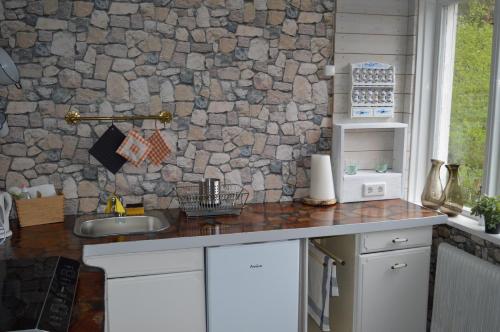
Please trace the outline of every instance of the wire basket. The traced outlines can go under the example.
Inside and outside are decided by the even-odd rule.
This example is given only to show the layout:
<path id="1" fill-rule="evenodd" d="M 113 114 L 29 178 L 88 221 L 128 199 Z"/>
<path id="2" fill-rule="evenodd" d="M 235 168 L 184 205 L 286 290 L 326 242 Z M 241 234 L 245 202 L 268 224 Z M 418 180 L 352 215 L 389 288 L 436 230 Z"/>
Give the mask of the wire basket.
<path id="1" fill-rule="evenodd" d="M 176 188 L 177 196 L 180 208 L 186 213 L 188 217 L 210 216 L 221 215 L 239 215 L 247 200 L 249 195 L 248 191 L 236 184 L 230 184 L 226 185 L 222 185 L 221 184 L 219 194 L 201 195 L 199 191 L 199 186 L 181 186 Z"/>

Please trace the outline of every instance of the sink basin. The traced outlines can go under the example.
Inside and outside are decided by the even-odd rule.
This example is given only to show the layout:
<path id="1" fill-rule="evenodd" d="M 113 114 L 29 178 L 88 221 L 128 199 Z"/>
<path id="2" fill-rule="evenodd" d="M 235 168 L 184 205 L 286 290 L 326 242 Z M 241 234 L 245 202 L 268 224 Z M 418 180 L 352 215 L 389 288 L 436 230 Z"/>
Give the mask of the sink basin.
<path id="1" fill-rule="evenodd" d="M 141 234 L 158 232 L 167 229 L 170 225 L 166 219 L 150 215 L 146 215 L 144 216 L 108 217 L 95 219 L 78 221 L 75 223 L 74 232 L 77 236 L 88 237 L 101 237 L 113 235 L 120 235 Z"/>

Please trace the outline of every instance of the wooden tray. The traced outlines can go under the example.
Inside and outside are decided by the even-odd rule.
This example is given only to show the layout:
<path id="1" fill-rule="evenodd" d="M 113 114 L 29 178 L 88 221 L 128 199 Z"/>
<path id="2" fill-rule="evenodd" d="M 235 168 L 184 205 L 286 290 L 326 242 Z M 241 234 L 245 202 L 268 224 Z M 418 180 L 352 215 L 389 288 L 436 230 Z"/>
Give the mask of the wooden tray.
<path id="1" fill-rule="evenodd" d="M 19 221 L 21 227 L 45 224 L 63 222 L 64 220 L 64 195 L 56 195 L 56 196 L 27 199 L 15 199 L 17 213 Z"/>

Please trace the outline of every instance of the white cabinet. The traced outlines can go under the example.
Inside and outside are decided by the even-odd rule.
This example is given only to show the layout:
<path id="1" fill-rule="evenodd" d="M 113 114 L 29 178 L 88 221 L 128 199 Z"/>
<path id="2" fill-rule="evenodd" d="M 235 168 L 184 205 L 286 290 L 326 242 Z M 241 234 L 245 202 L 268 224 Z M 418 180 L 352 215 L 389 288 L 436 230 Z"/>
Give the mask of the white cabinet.
<path id="1" fill-rule="evenodd" d="M 128 332 L 147 331 L 206 332 L 205 294 L 204 249 L 199 248 L 187 249 L 88 256 L 83 257 L 84 262 L 88 265 L 100 267 L 105 270 L 106 278 L 106 314 L 105 319 L 107 332 Z"/>
<path id="2" fill-rule="evenodd" d="M 165 331 L 188 332 L 199 332 L 205 330 L 204 281 L 204 271 L 194 271 L 192 272 L 178 273 L 109 279 L 107 283 L 109 326 L 110 331 L 130 332 L 143 331 Z"/>
<path id="3" fill-rule="evenodd" d="M 337 265 L 337 275 L 340 296 L 333 298 L 330 307 L 330 315 L 332 322 L 332 332 L 422 332 L 426 331 L 429 268 L 430 262 L 430 248 L 432 233 L 431 226 L 409 229 L 340 236 L 322 239 L 322 245 L 346 261 L 346 265 Z"/>
<path id="4" fill-rule="evenodd" d="M 426 323 L 427 296 L 430 255 L 430 247 L 418 248 L 362 255 L 360 259 L 358 309 L 358 331 L 367 332 L 388 332 L 392 331 L 419 332 L 425 331 Z"/>

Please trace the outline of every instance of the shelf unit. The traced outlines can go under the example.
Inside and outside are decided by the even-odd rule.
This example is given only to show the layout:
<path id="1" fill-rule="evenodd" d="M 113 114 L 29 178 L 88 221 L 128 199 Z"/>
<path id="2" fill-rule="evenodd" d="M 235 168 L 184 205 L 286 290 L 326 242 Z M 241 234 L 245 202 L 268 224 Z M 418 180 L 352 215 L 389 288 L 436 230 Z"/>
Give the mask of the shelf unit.
<path id="1" fill-rule="evenodd" d="M 390 118 L 394 116 L 395 94 L 395 70 L 394 65 L 375 62 L 352 63 L 350 72 L 351 84 L 350 102 L 351 110 L 351 118 Z"/>
<path id="2" fill-rule="evenodd" d="M 332 159 L 336 196 L 339 202 L 350 202 L 402 198 L 406 168 L 405 152 L 407 147 L 407 124 L 394 122 L 376 122 L 366 123 L 340 122 L 334 124 L 334 128 L 332 147 Z M 367 196 L 364 192 L 367 185 L 381 185 L 385 187 L 383 194 Z M 353 162 L 360 165 L 356 175 L 349 175 L 345 173 L 346 162 Z M 378 173 L 374 170 L 375 166 L 381 159 L 389 165 L 387 173 Z"/>

